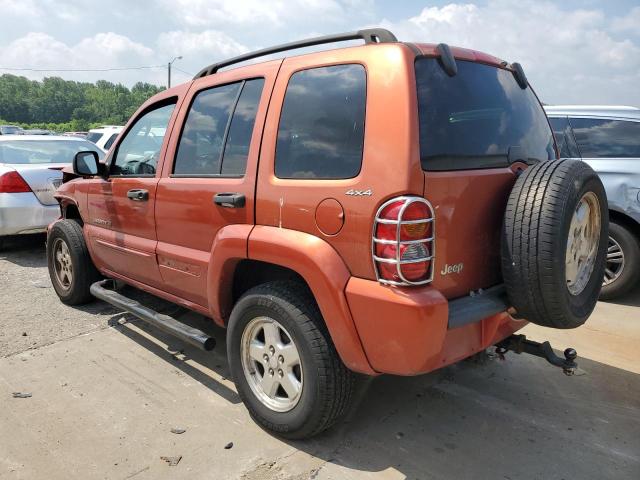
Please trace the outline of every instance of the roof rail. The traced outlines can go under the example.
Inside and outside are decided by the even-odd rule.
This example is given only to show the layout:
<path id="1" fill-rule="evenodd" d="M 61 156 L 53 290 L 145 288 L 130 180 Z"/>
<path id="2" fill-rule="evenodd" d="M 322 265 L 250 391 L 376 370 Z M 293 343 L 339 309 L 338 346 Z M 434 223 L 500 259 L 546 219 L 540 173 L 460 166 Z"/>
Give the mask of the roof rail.
<path id="1" fill-rule="evenodd" d="M 219 69 L 259 57 L 290 50 L 298 49 L 316 45 L 362 39 L 366 44 L 379 43 L 390 43 L 397 42 L 395 35 L 388 30 L 380 28 L 366 29 L 357 31 L 318 37 L 292 42 L 271 47 L 240 55 L 208 66 L 195 75 L 194 79 L 201 78 L 216 73 Z"/>

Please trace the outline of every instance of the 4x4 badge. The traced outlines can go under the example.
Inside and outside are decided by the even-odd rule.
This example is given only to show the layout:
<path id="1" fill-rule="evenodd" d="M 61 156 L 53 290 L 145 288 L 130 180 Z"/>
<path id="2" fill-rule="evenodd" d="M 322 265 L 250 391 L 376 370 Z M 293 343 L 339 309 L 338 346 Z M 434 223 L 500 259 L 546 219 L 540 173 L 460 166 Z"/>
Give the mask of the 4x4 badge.
<path id="1" fill-rule="evenodd" d="M 351 189 L 344 193 L 350 196 L 370 196 L 372 195 L 372 191 L 371 189 L 363 190 L 359 190 Z"/>

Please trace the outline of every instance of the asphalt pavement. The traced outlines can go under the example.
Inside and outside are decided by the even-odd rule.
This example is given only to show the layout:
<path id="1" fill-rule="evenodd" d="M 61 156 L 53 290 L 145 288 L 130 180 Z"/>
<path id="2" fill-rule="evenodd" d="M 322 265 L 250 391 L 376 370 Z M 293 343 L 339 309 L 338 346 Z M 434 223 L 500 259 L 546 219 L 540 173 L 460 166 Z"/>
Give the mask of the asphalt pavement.
<path id="1" fill-rule="evenodd" d="M 208 354 L 186 346 L 100 301 L 78 308 L 65 307 L 57 298 L 48 277 L 42 236 L 10 241 L 0 253 L 0 479 L 161 479 L 168 478 L 268 480 L 337 479 L 639 479 L 640 471 L 640 290 L 614 303 L 601 303 L 585 326 L 564 332 L 529 325 L 523 332 L 535 340 L 549 339 L 558 350 L 573 345 L 579 352 L 580 374 L 570 377 L 536 357 L 508 354 L 504 360 L 486 354 L 430 374 L 409 378 L 387 376 L 360 379 L 356 402 L 346 418 L 335 428 L 308 442 L 286 442 L 272 436 L 255 425 L 240 401 L 227 371 L 224 332 L 202 317 L 128 287 L 126 294 L 209 332 L 218 340 L 216 349 Z"/>

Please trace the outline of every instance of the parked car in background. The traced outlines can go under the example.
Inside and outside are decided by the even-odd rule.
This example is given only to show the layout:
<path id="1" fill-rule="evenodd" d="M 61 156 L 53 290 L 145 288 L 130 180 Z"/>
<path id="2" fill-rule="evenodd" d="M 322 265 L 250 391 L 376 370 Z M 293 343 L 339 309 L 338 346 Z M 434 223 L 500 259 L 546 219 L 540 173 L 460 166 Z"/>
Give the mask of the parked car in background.
<path id="1" fill-rule="evenodd" d="M 21 127 L 13 125 L 0 125 L 0 135 L 17 135 L 22 134 L 25 132 L 24 131 Z"/>
<path id="2" fill-rule="evenodd" d="M 103 150 L 108 151 L 114 142 L 118 135 L 122 130 L 123 130 L 124 126 L 104 126 L 95 129 L 91 129 L 86 137 L 88 140 L 94 143 Z"/>
<path id="3" fill-rule="evenodd" d="M 101 156 L 105 153 L 92 143 L 80 138 L 57 136 L 3 135 L 0 139 L 0 246 L 4 236 L 41 232 L 60 215 L 60 209 L 54 195 L 55 190 L 61 184 L 62 174 L 61 169 L 72 162 L 75 154 L 80 151 L 91 150 Z"/>
<path id="4" fill-rule="evenodd" d="M 627 292 L 639 284 L 640 280 L 640 109 L 626 106 L 575 106 L 546 106 L 545 108 L 555 134 L 561 158 L 579 158 L 590 165 L 601 177 L 608 197 L 610 223 L 607 262 L 601 299 L 611 299 Z"/>
<path id="5" fill-rule="evenodd" d="M 85 138 L 88 136 L 89 132 L 86 132 L 79 131 L 75 132 L 65 132 L 61 135 L 66 136 L 72 136 L 76 137 Z"/>
<path id="6" fill-rule="evenodd" d="M 23 134 L 28 135 L 55 135 L 55 133 L 50 130 L 42 129 L 26 129 L 28 130 L 24 130 Z"/>

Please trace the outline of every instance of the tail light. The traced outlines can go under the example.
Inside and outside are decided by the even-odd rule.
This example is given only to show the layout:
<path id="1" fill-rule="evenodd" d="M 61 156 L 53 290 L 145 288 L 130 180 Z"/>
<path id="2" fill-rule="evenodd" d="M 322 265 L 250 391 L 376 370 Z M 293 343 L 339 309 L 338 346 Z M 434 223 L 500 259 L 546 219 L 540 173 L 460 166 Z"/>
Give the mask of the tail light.
<path id="1" fill-rule="evenodd" d="M 23 193 L 32 191 L 30 187 L 20 175 L 17 171 L 10 171 L 0 176 L 0 193 Z"/>
<path id="2" fill-rule="evenodd" d="M 376 215 L 373 228 L 372 255 L 377 278 L 380 283 L 399 286 L 416 285 L 422 285 L 433 281 L 434 243 L 434 212 L 429 202 L 421 197 L 396 197 L 383 204 L 379 209 Z"/>

